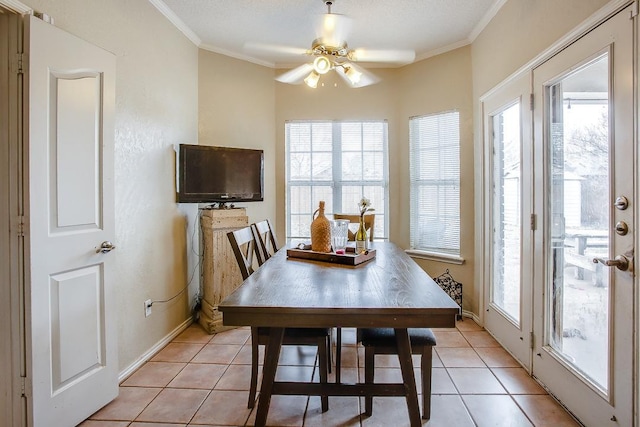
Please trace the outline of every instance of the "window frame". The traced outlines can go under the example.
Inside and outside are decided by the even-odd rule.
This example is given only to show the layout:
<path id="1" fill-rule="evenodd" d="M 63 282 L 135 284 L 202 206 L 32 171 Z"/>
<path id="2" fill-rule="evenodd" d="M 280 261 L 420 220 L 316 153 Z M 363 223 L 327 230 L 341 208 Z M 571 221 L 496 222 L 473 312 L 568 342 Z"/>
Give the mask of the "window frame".
<path id="1" fill-rule="evenodd" d="M 375 240 L 389 240 L 389 185 L 388 120 L 286 120 L 285 125 L 285 232 L 286 239 L 309 239 L 309 236 L 292 236 L 291 192 L 293 187 L 310 187 L 313 192 L 313 187 L 325 187 L 330 186 L 332 194 L 331 201 L 326 201 L 329 207 L 325 208 L 325 214 L 330 215 L 334 213 L 357 213 L 357 205 L 350 207 L 342 207 L 342 190 L 346 187 L 378 187 L 382 189 L 384 202 L 382 206 L 372 206 L 376 215 L 376 228 L 377 232 L 374 236 Z M 382 126 L 382 152 L 383 171 L 381 180 L 342 180 L 342 159 L 343 151 L 341 127 L 344 124 L 357 124 L 364 125 L 368 123 Z M 311 125 L 316 124 L 331 124 L 331 163 L 332 171 L 330 180 L 314 180 L 311 173 L 308 180 L 291 180 L 291 157 L 290 126 L 293 124 Z M 311 194 L 312 211 L 308 214 L 310 219 L 317 206 L 313 205 L 315 197 Z M 379 231 L 378 225 L 382 223 L 382 236 Z M 358 153 L 365 153 L 370 150 L 361 149 Z M 309 153 L 313 153 L 312 146 Z"/>
<path id="2" fill-rule="evenodd" d="M 409 117 L 409 157 L 410 169 L 409 173 L 410 185 L 409 193 L 410 205 L 410 247 L 406 252 L 414 258 L 424 259 L 457 264 L 461 264 L 465 261 L 462 255 L 461 229 L 460 190 L 461 183 L 460 176 L 461 129 L 460 112 L 456 109 Z M 420 246 L 415 233 L 423 228 L 419 225 L 418 213 L 422 210 L 419 206 L 420 202 L 417 198 L 418 189 L 422 186 L 452 186 L 457 186 L 457 247 L 452 250 L 448 250 L 434 246 Z M 421 147 L 416 147 L 424 137 L 419 135 L 414 135 L 414 126 L 418 126 L 414 121 L 441 117 L 455 122 L 456 127 L 457 175 L 456 179 L 438 177 L 434 179 L 422 179 L 416 175 L 418 165 L 416 156 Z M 442 139 L 438 138 L 438 148 L 442 150 Z M 444 148 L 449 150 L 453 144 L 449 143 Z M 455 119 L 447 117 L 455 114 Z M 439 216 L 438 211 L 434 211 L 435 216 Z"/>

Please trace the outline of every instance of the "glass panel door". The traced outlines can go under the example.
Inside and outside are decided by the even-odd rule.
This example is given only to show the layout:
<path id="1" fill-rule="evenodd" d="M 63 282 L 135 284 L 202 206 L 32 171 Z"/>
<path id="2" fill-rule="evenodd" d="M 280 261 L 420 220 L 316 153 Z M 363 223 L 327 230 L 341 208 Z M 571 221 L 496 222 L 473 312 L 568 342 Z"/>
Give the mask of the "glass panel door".
<path id="1" fill-rule="evenodd" d="M 531 75 L 527 73 L 518 76 L 502 86 L 500 90 L 485 97 L 483 103 L 485 130 L 485 167 L 483 180 L 485 200 L 485 249 L 482 254 L 482 265 L 487 267 L 482 275 L 488 285 L 485 289 L 484 301 L 485 307 L 484 326 L 526 369 L 530 369 L 531 359 L 532 258 L 531 254 L 532 238 L 530 223 L 532 208 L 532 173 L 531 114 L 530 105 Z"/>
<path id="2" fill-rule="evenodd" d="M 610 291 L 608 269 L 601 264 L 593 262 L 594 258 L 608 258 L 610 252 L 609 243 L 610 208 L 609 115 L 609 55 L 606 53 L 547 87 L 549 107 L 549 167 L 550 197 L 549 206 L 551 217 L 548 269 L 551 273 L 547 303 L 550 314 L 548 325 L 549 345 L 573 368 L 606 393 L 608 388 L 609 354 L 609 319 Z"/>
<path id="3" fill-rule="evenodd" d="M 633 425 L 633 335 L 634 299 L 632 264 L 635 216 L 633 198 L 635 194 L 634 153 L 633 23 L 628 9 L 619 13 L 535 69 L 533 73 L 534 100 L 535 210 L 540 217 L 541 226 L 534 235 L 534 344 L 531 372 L 585 425 Z M 617 203 L 623 196 L 629 204 Z"/>
<path id="4" fill-rule="evenodd" d="M 516 325 L 520 326 L 521 267 L 521 162 L 520 103 L 514 103 L 493 116 L 493 236 L 492 303 L 498 309 Z"/>

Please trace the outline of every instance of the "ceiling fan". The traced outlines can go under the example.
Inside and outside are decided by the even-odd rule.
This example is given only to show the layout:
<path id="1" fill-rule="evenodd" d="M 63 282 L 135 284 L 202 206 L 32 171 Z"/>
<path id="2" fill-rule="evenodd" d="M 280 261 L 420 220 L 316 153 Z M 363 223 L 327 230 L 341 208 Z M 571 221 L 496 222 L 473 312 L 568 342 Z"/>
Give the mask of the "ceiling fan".
<path id="1" fill-rule="evenodd" d="M 404 64 L 413 62 L 415 58 L 415 52 L 411 50 L 388 50 L 352 49 L 347 46 L 346 38 L 350 25 L 350 19 L 344 15 L 331 13 L 332 0 L 322 0 L 327 7 L 327 13 L 322 15 L 317 31 L 317 37 L 312 43 L 310 49 L 255 43 L 246 43 L 245 48 L 250 50 L 288 54 L 298 57 L 309 57 L 310 61 L 278 76 L 276 80 L 284 83 L 293 84 L 306 83 L 309 87 L 316 88 L 321 76 L 333 70 L 348 83 L 350 87 L 358 88 L 377 83 L 380 79 L 355 62 L 376 62 Z"/>

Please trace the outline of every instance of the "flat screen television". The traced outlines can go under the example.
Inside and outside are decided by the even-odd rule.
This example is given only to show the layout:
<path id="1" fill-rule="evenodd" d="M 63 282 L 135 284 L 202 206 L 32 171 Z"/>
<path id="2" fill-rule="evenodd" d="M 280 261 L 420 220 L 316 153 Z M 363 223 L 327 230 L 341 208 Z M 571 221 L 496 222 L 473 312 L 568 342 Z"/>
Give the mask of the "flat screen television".
<path id="1" fill-rule="evenodd" d="M 177 203 L 223 203 L 263 201 L 264 185 L 264 150 L 196 145 L 180 144 L 178 159 Z"/>

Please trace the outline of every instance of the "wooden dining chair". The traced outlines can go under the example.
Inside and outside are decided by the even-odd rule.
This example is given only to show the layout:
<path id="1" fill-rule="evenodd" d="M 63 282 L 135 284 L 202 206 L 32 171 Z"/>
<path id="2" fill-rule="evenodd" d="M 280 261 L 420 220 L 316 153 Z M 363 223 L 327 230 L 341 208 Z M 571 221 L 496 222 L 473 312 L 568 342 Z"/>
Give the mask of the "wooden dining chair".
<path id="1" fill-rule="evenodd" d="M 364 226 L 367 231 L 370 243 L 374 241 L 374 232 L 375 214 L 364 214 Z M 359 224 L 360 220 L 360 215 L 356 214 L 352 214 L 334 213 L 333 218 L 337 220 L 340 219 L 344 219 L 349 220 L 350 223 L 355 223 Z M 355 232 L 349 229 L 348 234 L 348 241 L 355 241 Z"/>
<path id="2" fill-rule="evenodd" d="M 260 265 L 263 263 L 279 250 L 279 245 L 270 221 L 266 219 L 251 225 L 255 238 L 258 249 L 258 261 Z"/>
<path id="3" fill-rule="evenodd" d="M 251 225 L 258 250 L 257 257 L 260 266 L 280 249 L 274 230 L 269 219 L 264 220 Z M 332 365 L 331 354 L 331 348 L 328 349 L 329 364 L 328 369 L 330 374 Z M 340 371 L 340 362 L 336 361 L 336 370 Z"/>
<path id="4" fill-rule="evenodd" d="M 318 348 L 318 360 L 320 383 L 327 383 L 330 362 L 328 357 L 330 350 L 330 328 L 286 328 L 282 344 L 300 346 L 298 345 L 314 346 Z M 259 251 L 252 227 L 248 226 L 231 232 L 227 234 L 243 278 L 245 280 L 254 272 L 253 263 L 253 258 L 255 255 L 260 266 L 263 262 L 258 255 Z M 252 364 L 248 404 L 248 408 L 254 408 L 257 388 L 259 345 L 269 345 L 269 327 L 251 327 L 251 333 Z M 325 395 L 321 397 L 322 412 L 328 411 L 328 397 Z"/>
<path id="5" fill-rule="evenodd" d="M 421 355 L 421 375 L 422 383 L 423 419 L 430 419 L 431 406 L 432 351 L 432 347 L 436 345 L 436 338 L 430 328 L 409 328 L 408 332 L 410 340 L 412 353 Z M 375 360 L 375 354 L 398 354 L 397 346 L 394 329 L 390 328 L 364 328 L 358 330 L 358 339 L 365 348 L 365 384 L 374 384 Z M 372 416 L 373 396 L 365 396 L 365 415 Z"/>
<path id="6" fill-rule="evenodd" d="M 257 251 L 256 242 L 251 227 L 249 226 L 227 233 L 228 238 L 244 281 L 254 272 L 254 256 L 257 261 Z"/>

